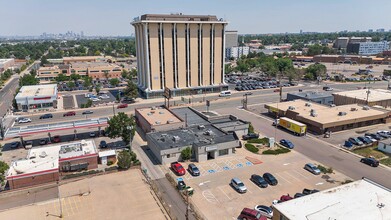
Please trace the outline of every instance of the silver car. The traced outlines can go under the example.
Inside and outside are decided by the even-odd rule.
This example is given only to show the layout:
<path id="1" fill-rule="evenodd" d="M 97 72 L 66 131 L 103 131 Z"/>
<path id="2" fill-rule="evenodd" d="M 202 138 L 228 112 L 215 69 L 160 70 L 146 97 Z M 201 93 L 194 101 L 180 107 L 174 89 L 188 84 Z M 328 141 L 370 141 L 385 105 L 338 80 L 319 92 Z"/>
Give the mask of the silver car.
<path id="1" fill-rule="evenodd" d="M 232 180 L 231 178 L 231 182 L 230 185 L 237 191 L 241 193 L 246 193 L 247 191 L 247 189 L 243 182 L 241 180 L 237 178 L 233 178 Z"/>
<path id="2" fill-rule="evenodd" d="M 321 172 L 315 165 L 311 163 L 307 163 L 306 165 L 305 163 L 304 169 L 316 175 L 319 175 Z"/>
<path id="3" fill-rule="evenodd" d="M 31 119 L 29 118 L 19 118 L 18 121 L 18 123 L 27 123 L 31 122 Z"/>
<path id="4" fill-rule="evenodd" d="M 266 216 L 268 218 L 273 218 L 273 209 L 271 207 L 263 205 L 256 205 L 254 209 L 260 212 L 262 216 Z"/>

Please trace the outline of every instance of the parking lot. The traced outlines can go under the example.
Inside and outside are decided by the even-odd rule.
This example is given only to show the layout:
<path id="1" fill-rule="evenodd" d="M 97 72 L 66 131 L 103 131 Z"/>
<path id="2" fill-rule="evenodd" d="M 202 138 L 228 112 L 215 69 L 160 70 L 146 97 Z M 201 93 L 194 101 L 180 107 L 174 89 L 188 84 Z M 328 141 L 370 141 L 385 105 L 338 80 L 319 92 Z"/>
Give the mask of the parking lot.
<path id="1" fill-rule="evenodd" d="M 96 105 L 108 103 L 112 103 L 116 101 L 116 99 L 112 94 L 111 92 L 106 92 L 101 94 L 107 95 L 106 98 L 99 98 L 99 96 L 97 96 L 97 101 L 93 101 L 93 105 Z M 76 97 L 78 107 L 80 107 L 83 105 L 81 104 L 86 104 L 89 99 L 89 98 L 85 96 L 85 94 L 79 94 L 81 95 L 75 95 Z M 86 92 L 86 94 L 90 94 L 94 94 L 92 93 Z"/>
<path id="2" fill-rule="evenodd" d="M 315 175 L 303 169 L 304 164 L 311 162 L 316 164 L 316 161 L 311 161 L 304 156 L 294 151 L 288 154 L 276 156 L 249 155 L 245 149 L 238 149 L 236 155 L 204 162 L 196 163 L 202 174 L 198 177 L 192 177 L 187 173 L 183 178 L 186 184 L 194 188 L 195 192 L 191 199 L 197 210 L 201 210 L 203 215 L 208 219 L 236 219 L 244 207 L 253 208 L 257 205 L 271 205 L 273 200 L 277 200 L 283 195 L 289 194 L 293 197 L 295 193 L 301 193 L 304 188 L 322 190 L 330 188 L 338 185 L 349 178 L 340 173 L 334 171 L 334 174 L 326 175 Z M 277 178 L 278 186 L 269 186 L 266 188 L 261 188 L 255 185 L 250 179 L 252 174 L 264 175 L 262 173 L 269 172 Z M 248 190 L 246 194 L 241 194 L 229 185 L 230 180 L 235 177 L 243 181 Z M 183 164 L 186 169 L 188 164 Z"/>

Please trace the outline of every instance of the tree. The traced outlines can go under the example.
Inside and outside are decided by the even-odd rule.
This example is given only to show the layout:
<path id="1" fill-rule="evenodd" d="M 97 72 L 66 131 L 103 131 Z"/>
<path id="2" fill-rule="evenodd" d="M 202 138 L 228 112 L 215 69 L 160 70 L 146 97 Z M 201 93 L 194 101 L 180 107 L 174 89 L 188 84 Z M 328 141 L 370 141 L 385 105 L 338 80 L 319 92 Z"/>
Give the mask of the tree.
<path id="1" fill-rule="evenodd" d="M 68 83 L 67 81 L 67 86 L 70 88 L 74 88 L 76 86 L 74 82 L 73 81 L 69 81 Z"/>
<path id="2" fill-rule="evenodd" d="M 83 86 L 87 88 L 91 86 L 92 84 L 92 77 L 86 76 L 82 79 L 84 80 L 83 85 Z"/>
<path id="3" fill-rule="evenodd" d="M 225 74 L 231 74 L 229 73 L 233 72 L 233 68 L 232 68 L 231 64 L 225 64 Z"/>
<path id="4" fill-rule="evenodd" d="M 135 122 L 133 115 L 129 116 L 123 112 L 119 112 L 118 114 L 113 116 L 108 122 L 108 126 L 106 129 L 106 131 L 108 135 L 108 137 L 112 138 L 116 138 L 121 137 L 123 141 L 127 144 L 129 144 L 131 139 L 130 136 L 134 137 L 136 125 Z M 132 131 L 128 129 L 129 126 L 132 127 Z"/>
<path id="5" fill-rule="evenodd" d="M 68 78 L 65 74 L 61 73 L 60 74 L 59 73 L 55 79 L 57 82 L 63 82 L 68 80 Z"/>
<path id="6" fill-rule="evenodd" d="M 324 77 L 327 71 L 327 69 L 325 65 L 321 64 L 312 64 L 306 68 L 306 73 L 305 78 L 311 80 L 315 80 L 319 77 Z"/>
<path id="7" fill-rule="evenodd" d="M 279 58 L 278 60 L 277 58 L 276 64 L 277 68 L 281 75 L 281 76 L 285 76 L 289 71 L 293 70 L 293 61 L 288 58 Z"/>
<path id="8" fill-rule="evenodd" d="M 108 80 L 109 76 L 109 71 L 105 70 L 104 69 L 104 74 L 106 79 Z"/>
<path id="9" fill-rule="evenodd" d="M 97 94 L 98 96 L 99 94 L 99 93 L 101 89 L 101 88 L 100 84 L 99 84 L 95 86 L 95 90 Z"/>
<path id="10" fill-rule="evenodd" d="M 137 76 L 137 70 L 135 69 L 131 69 L 129 73 L 128 77 L 130 80 L 135 77 Z"/>
<path id="11" fill-rule="evenodd" d="M 118 162 L 117 164 L 120 169 L 129 169 L 131 165 L 132 160 L 131 159 L 131 155 L 129 151 L 124 150 L 122 151 L 118 154 L 117 160 L 118 158 Z"/>
<path id="12" fill-rule="evenodd" d="M 181 151 L 181 156 L 182 160 L 183 160 L 185 161 L 190 159 L 191 157 L 192 151 L 191 153 L 191 148 L 189 147 L 186 148 Z"/>
<path id="13" fill-rule="evenodd" d="M 78 74 L 74 73 L 73 72 L 70 76 L 70 79 L 74 81 L 76 84 L 77 80 L 78 80 L 82 77 Z"/>
<path id="14" fill-rule="evenodd" d="M 133 82 L 129 80 L 127 85 L 125 89 L 123 91 L 125 97 L 129 98 L 133 98 L 133 99 L 137 98 L 138 94 L 138 90 L 137 86 Z"/>
<path id="15" fill-rule="evenodd" d="M 121 73 L 121 77 L 125 79 L 126 78 L 128 78 L 129 72 L 124 69 L 123 69 Z"/>
<path id="16" fill-rule="evenodd" d="M 115 87 L 118 86 L 119 82 L 120 82 L 118 78 L 111 78 L 113 79 L 109 79 L 111 80 L 109 81 L 111 85 Z"/>
<path id="17" fill-rule="evenodd" d="M 40 65 L 43 66 L 47 64 L 49 64 L 49 62 L 46 57 L 47 56 L 42 56 Z"/>
<path id="18" fill-rule="evenodd" d="M 0 183 L 2 183 L 5 179 L 4 174 L 5 176 L 5 171 L 9 169 L 9 168 L 8 164 L 2 161 L 0 161 Z"/>
<path id="19" fill-rule="evenodd" d="M 25 74 L 25 75 L 21 77 L 19 81 L 19 84 L 22 88 L 22 86 L 33 85 L 37 85 L 39 82 L 39 80 L 34 76 L 30 74 Z"/>
<path id="20" fill-rule="evenodd" d="M 254 133 L 254 128 L 251 122 L 250 121 L 248 129 L 248 133 Z"/>

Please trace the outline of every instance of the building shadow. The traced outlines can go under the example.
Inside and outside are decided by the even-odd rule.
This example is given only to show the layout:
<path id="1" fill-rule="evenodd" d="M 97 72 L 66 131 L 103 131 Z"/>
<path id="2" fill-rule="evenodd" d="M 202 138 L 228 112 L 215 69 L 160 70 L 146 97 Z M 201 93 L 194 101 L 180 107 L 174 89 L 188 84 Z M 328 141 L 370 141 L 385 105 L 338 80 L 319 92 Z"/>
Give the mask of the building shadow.
<path id="1" fill-rule="evenodd" d="M 160 165 L 160 162 L 159 161 L 155 156 L 151 150 L 147 145 L 142 146 L 140 147 L 143 151 L 148 157 L 150 161 L 151 161 L 153 165 Z"/>

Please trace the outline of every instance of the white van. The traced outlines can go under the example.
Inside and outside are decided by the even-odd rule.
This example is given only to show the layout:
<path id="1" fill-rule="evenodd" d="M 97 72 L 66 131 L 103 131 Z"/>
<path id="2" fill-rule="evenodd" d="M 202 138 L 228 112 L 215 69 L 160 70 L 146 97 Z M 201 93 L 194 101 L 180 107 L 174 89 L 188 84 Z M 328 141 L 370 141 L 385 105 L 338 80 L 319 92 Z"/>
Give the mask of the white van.
<path id="1" fill-rule="evenodd" d="M 231 91 L 227 90 L 229 91 L 222 91 L 219 96 L 222 97 L 231 96 L 232 95 Z"/>

